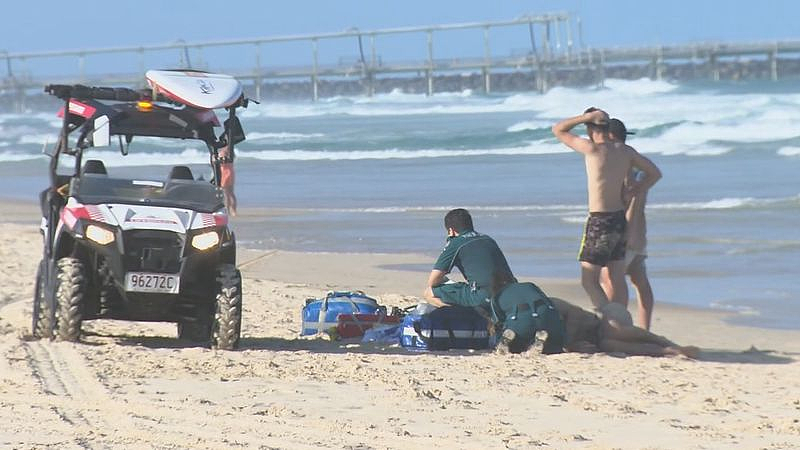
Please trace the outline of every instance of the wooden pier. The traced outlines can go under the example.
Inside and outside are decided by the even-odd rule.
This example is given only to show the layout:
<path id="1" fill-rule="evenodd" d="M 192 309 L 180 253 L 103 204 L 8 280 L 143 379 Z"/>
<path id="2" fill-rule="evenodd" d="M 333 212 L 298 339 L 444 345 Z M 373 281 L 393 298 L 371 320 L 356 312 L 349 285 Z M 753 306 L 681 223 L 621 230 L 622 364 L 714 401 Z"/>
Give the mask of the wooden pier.
<path id="1" fill-rule="evenodd" d="M 259 100 L 281 96 L 298 96 L 316 100 L 325 95 L 350 94 L 371 95 L 396 88 L 429 94 L 467 87 L 489 92 L 496 90 L 536 90 L 542 92 L 555 85 L 601 83 L 608 76 L 625 78 L 646 76 L 655 79 L 703 78 L 716 81 L 732 78 L 763 78 L 774 80 L 800 73 L 800 40 L 756 43 L 711 43 L 631 48 L 591 48 L 584 45 L 580 20 L 565 13 L 528 15 L 511 20 L 369 30 L 349 29 L 344 32 L 196 42 L 181 41 L 159 45 L 19 53 L 0 52 L 6 70 L 0 79 L 0 95 L 4 104 L 10 99 L 17 109 L 24 109 L 26 97 L 48 83 L 77 83 L 110 86 L 142 86 L 146 64 L 157 55 L 174 67 L 192 68 L 230 73 L 244 82 L 250 95 Z M 455 32 L 479 33 L 482 49 L 468 48 L 480 56 L 436 57 L 436 42 Z M 418 50 L 419 58 L 406 61 L 380 50 L 378 41 L 393 35 L 418 43 L 422 36 L 426 45 Z M 308 63 L 290 66 L 275 59 L 265 64 L 264 52 L 276 46 L 298 43 L 308 49 Z M 237 54 L 249 62 L 242 68 L 206 63 L 202 55 L 213 49 Z M 511 29 L 523 38 L 512 48 L 492 49 L 492 32 Z M 87 70 L 87 61 L 100 62 L 112 58 L 117 61 L 101 72 Z M 322 57 L 320 47 L 332 41 L 339 42 L 339 54 Z"/>

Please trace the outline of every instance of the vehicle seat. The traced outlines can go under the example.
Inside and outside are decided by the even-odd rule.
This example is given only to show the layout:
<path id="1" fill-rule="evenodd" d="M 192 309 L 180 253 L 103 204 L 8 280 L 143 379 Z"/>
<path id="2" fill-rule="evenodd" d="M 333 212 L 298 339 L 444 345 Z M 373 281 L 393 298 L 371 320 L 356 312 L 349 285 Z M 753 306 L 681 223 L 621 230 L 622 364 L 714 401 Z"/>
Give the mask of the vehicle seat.
<path id="1" fill-rule="evenodd" d="M 190 168 L 186 166 L 181 165 L 179 166 L 175 166 L 171 168 L 168 179 L 173 180 L 171 179 L 185 180 L 194 180 L 193 175 Z"/>
<path id="2" fill-rule="evenodd" d="M 104 163 L 100 160 L 96 160 L 92 159 L 85 162 L 83 167 L 81 171 L 81 176 L 88 174 L 103 175 L 107 175 L 107 171 Z"/>

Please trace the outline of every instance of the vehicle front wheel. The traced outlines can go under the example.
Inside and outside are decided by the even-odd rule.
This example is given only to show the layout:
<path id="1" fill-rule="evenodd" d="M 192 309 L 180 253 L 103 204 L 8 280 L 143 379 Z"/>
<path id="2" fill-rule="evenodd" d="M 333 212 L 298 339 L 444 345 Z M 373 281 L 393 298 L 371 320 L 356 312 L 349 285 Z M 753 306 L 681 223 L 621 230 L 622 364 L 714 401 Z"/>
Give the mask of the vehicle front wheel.
<path id="1" fill-rule="evenodd" d="M 51 306 L 46 300 L 45 261 L 41 261 L 38 269 L 37 269 L 35 289 L 33 302 L 32 325 L 32 335 L 36 338 L 53 339 L 53 311 Z"/>
<path id="2" fill-rule="evenodd" d="M 82 321 L 82 308 L 87 282 L 85 271 L 85 267 L 81 261 L 76 258 L 66 257 L 57 260 L 56 317 L 56 327 L 57 337 L 61 340 L 75 342 L 79 340 Z"/>
<path id="3" fill-rule="evenodd" d="M 216 297 L 212 337 L 212 346 L 224 350 L 232 350 L 238 348 L 240 339 L 242 315 L 242 292 L 241 273 L 231 264 L 224 264 L 219 268 L 218 283 L 218 291 Z"/>

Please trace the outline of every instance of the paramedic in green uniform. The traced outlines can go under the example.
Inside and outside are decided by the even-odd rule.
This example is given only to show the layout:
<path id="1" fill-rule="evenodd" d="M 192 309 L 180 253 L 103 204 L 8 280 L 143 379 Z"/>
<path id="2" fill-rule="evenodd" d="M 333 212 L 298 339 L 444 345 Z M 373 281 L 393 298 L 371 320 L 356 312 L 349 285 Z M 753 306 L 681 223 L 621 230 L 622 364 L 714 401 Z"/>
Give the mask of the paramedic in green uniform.
<path id="1" fill-rule="evenodd" d="M 453 209 L 445 215 L 444 224 L 447 234 L 447 241 L 429 276 L 428 286 L 424 293 L 427 302 L 436 307 L 455 305 L 467 307 L 478 307 L 490 313 L 493 319 L 502 321 L 503 336 L 497 348 L 516 353 L 526 350 L 535 341 L 534 330 L 533 311 L 528 310 L 529 301 L 545 296 L 533 283 L 518 283 L 510 269 L 506 259 L 496 242 L 490 237 L 475 231 L 471 216 L 466 209 Z M 446 276 L 453 268 L 457 266 L 467 282 L 453 282 L 448 280 Z M 492 300 L 496 300 L 495 306 L 501 311 L 496 311 L 492 306 Z"/>
<path id="2" fill-rule="evenodd" d="M 472 219 L 467 210 L 459 208 L 449 211 L 444 218 L 444 224 L 447 234 L 447 241 L 430 274 L 424 296 L 429 303 L 437 307 L 452 305 L 471 307 L 481 306 L 488 309 L 493 293 L 499 291 L 498 286 L 493 286 L 493 280 L 497 279 L 515 281 L 505 257 L 495 241 L 491 237 L 474 231 Z M 446 277 L 453 267 L 457 267 L 467 282 L 450 282 Z"/>
<path id="3" fill-rule="evenodd" d="M 563 342 L 565 331 L 557 310 L 545 293 L 532 282 L 513 282 L 507 284 L 495 295 L 493 312 L 496 319 L 502 323 L 502 335 L 497 348 L 498 352 L 522 353 L 534 345 L 534 352 L 546 354 L 561 353 L 563 349 Z"/>

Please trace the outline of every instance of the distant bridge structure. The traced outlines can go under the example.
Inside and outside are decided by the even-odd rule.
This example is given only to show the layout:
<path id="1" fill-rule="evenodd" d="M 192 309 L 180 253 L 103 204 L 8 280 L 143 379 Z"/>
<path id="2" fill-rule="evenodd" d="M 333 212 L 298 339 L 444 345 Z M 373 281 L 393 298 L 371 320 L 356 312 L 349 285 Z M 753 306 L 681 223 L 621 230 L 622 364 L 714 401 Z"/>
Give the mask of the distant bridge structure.
<path id="1" fill-rule="evenodd" d="M 752 59 L 759 62 L 759 77 L 777 80 L 780 74 L 800 72 L 800 40 L 733 44 L 709 43 L 631 48 L 589 48 L 584 45 L 580 19 L 565 12 L 523 16 L 512 20 L 463 23 L 367 30 L 352 28 L 341 32 L 193 42 L 180 41 L 156 45 L 18 53 L 0 52 L 0 58 L 5 64 L 5 74 L 0 75 L 0 97 L 12 99 L 18 109 L 24 108 L 26 95 L 49 83 L 142 86 L 143 72 L 150 67 L 178 66 L 224 72 L 235 76 L 244 82 L 251 96 L 261 101 L 264 88 L 290 84 L 298 86 L 313 100 L 321 98 L 320 86 L 333 83 L 349 84 L 351 93 L 374 95 L 377 86 L 385 86 L 395 80 L 403 80 L 429 95 L 447 89 L 446 77 L 470 75 L 479 89 L 487 93 L 493 91 L 493 81 L 521 73 L 520 82 L 513 85 L 514 89 L 544 91 L 566 80 L 600 83 L 610 73 L 618 75 L 621 68 L 637 67 L 632 73 L 660 79 L 682 76 L 675 67 L 690 67 L 694 76 L 715 80 L 731 76 L 730 60 L 746 65 Z M 472 56 L 445 57 L 435 56 L 435 42 L 453 33 L 479 33 L 478 44 L 464 50 Z M 390 36 L 415 44 L 423 37 L 426 46 L 415 59 L 406 61 L 378 51 L 377 40 Z M 307 46 L 307 62 L 293 65 L 274 60 L 265 65 L 262 56 L 264 49 L 285 44 Z M 322 61 L 320 47 L 327 42 L 355 42 L 355 57 L 341 57 L 332 61 Z M 516 33 L 520 50 L 504 55 L 492 53 L 491 37 L 494 32 Z M 203 53 L 219 50 L 243 55 L 240 61 L 250 61 L 242 67 L 226 67 L 219 64 L 207 64 Z M 90 61 L 115 61 L 101 71 L 87 69 Z M 352 55 L 353 49 L 350 43 L 346 52 Z M 737 73 L 752 76 L 739 68 Z M 39 69 L 30 69 L 32 64 L 38 64 Z M 578 45 L 574 39 L 577 30 Z M 53 67 L 61 68 L 53 73 Z"/>

